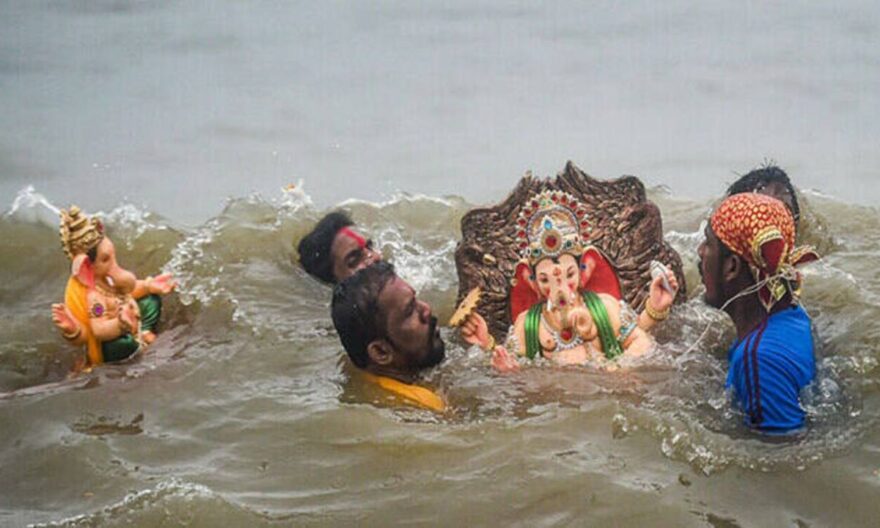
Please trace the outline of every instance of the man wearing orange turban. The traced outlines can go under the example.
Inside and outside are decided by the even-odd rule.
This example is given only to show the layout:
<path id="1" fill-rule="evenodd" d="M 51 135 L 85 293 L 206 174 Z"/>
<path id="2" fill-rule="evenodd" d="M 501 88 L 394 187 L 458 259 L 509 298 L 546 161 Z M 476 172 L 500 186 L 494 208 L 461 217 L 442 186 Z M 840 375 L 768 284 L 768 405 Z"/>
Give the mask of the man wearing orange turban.
<path id="1" fill-rule="evenodd" d="M 794 247 L 795 225 L 791 214 L 784 204 L 775 198 L 753 193 L 743 193 L 728 197 L 714 212 L 705 231 L 706 238 L 699 248 L 699 270 L 706 289 L 705 302 L 729 314 L 737 329 L 737 339 L 729 351 L 728 388 L 732 388 L 744 412 L 747 425 L 767 432 L 785 433 L 804 426 L 805 414 L 799 402 L 799 392 L 815 378 L 815 362 L 810 319 L 798 302 L 801 277 L 794 267 L 819 258 L 811 249 Z"/>

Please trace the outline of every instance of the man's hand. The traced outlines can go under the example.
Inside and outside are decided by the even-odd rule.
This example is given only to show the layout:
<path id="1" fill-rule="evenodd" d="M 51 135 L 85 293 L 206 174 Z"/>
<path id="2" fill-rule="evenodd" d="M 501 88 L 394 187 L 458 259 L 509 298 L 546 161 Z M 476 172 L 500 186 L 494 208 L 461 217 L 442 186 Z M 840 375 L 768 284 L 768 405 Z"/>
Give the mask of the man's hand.
<path id="1" fill-rule="evenodd" d="M 477 312 L 472 312 L 461 326 L 461 335 L 465 341 L 472 345 L 476 345 L 485 350 L 487 349 L 490 341 L 487 324 L 483 318 Z"/>
<path id="2" fill-rule="evenodd" d="M 663 276 L 659 275 L 652 280 L 650 287 L 650 302 L 653 309 L 659 312 L 665 312 L 672 304 L 679 287 L 676 276 L 672 271 L 667 269 L 666 274 L 666 279 L 672 289 L 672 292 L 666 290 L 663 286 Z"/>

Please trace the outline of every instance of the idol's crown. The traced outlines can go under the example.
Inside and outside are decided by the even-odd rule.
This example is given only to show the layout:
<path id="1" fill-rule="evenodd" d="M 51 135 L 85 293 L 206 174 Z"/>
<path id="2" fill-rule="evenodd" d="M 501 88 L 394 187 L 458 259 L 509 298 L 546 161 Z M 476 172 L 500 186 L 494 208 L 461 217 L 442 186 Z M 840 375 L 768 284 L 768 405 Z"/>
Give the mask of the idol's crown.
<path id="1" fill-rule="evenodd" d="M 72 260 L 76 256 L 87 252 L 98 245 L 103 238 L 103 226 L 99 220 L 86 216 L 76 205 L 72 205 L 68 210 L 61 210 L 60 232 L 61 244 L 66 255 Z"/>
<path id="2" fill-rule="evenodd" d="M 517 219 L 517 233 L 518 247 L 522 257 L 534 265 L 544 258 L 569 254 L 579 257 L 590 239 L 592 229 L 585 206 L 572 195 L 561 191 L 545 191 L 530 197 L 521 209 Z"/>

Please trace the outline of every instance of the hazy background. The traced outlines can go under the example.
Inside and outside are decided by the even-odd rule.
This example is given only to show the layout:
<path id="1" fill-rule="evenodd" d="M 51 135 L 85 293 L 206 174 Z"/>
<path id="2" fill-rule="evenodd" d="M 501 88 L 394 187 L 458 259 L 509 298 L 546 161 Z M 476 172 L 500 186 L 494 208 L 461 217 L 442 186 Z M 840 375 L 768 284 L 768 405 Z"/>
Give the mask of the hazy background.
<path id="1" fill-rule="evenodd" d="M 456 194 L 474 203 L 502 197 L 525 170 L 552 175 L 570 158 L 596 177 L 636 174 L 650 185 L 665 184 L 678 196 L 715 196 L 740 173 L 770 157 L 786 168 L 801 187 L 818 189 L 849 202 L 875 204 L 880 120 L 880 3 L 866 2 L 554 2 L 542 7 L 533 2 L 398 2 L 162 1 L 0 1 L 0 194 L 5 208 L 18 190 L 30 183 L 56 203 L 76 202 L 89 208 L 111 208 L 124 198 L 176 220 L 196 223 L 220 211 L 225 197 L 276 193 L 279 187 L 301 179 L 317 205 L 327 207 L 349 197 L 382 200 L 399 191 L 432 195 Z"/>

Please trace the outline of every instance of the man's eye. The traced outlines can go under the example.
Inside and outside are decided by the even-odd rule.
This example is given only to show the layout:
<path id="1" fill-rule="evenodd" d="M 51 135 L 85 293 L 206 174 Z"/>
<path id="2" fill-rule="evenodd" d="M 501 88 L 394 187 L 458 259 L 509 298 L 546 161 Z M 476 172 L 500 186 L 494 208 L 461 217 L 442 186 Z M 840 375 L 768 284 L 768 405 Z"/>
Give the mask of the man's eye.
<path id="1" fill-rule="evenodd" d="M 349 267 L 351 268 L 355 267 L 360 263 L 363 258 L 363 251 L 359 250 L 353 254 L 349 258 Z"/>
<path id="2" fill-rule="evenodd" d="M 372 239 L 368 239 L 366 242 L 365 247 L 366 249 L 371 250 L 373 249 L 374 245 L 374 243 Z"/>

